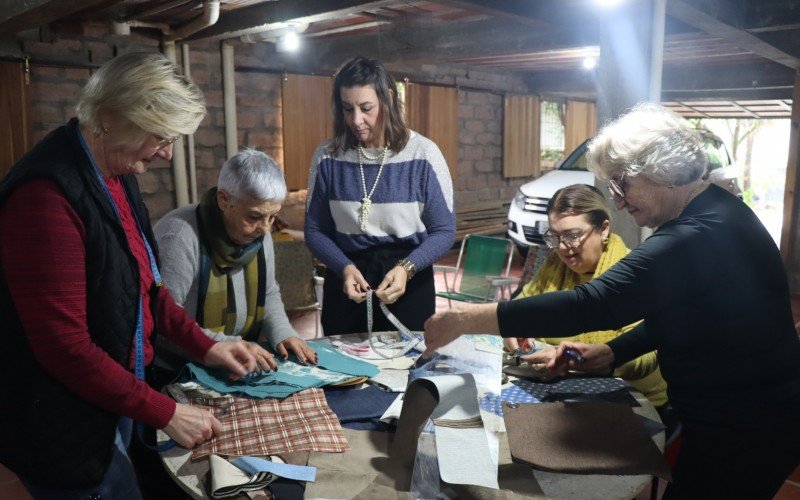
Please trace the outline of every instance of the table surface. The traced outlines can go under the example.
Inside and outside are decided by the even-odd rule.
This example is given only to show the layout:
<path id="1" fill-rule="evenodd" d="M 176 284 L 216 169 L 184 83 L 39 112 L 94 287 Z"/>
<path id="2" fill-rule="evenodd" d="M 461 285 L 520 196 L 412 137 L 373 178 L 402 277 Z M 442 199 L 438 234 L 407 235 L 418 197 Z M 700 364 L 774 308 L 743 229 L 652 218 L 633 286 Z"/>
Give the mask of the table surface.
<path id="1" fill-rule="evenodd" d="M 501 488 L 505 488 L 503 498 L 576 498 L 629 499 L 634 497 L 651 481 L 651 476 L 644 475 L 624 476 L 602 475 L 584 475 L 553 473 L 535 470 L 516 464 L 511 465 L 511 458 L 504 432 L 500 436 L 499 459 L 500 466 L 515 467 L 513 480 L 501 482 Z M 381 451 L 390 438 L 389 433 L 344 430 L 351 441 L 356 441 L 353 451 L 342 454 L 311 454 L 320 458 L 316 483 L 308 483 L 306 498 L 342 498 L 343 491 L 341 485 L 325 485 L 330 481 L 352 481 L 352 496 L 366 493 L 358 482 L 378 488 L 372 494 L 383 494 L 393 490 L 387 486 L 377 486 L 383 482 L 375 479 L 386 473 L 385 461 L 389 458 L 383 456 Z M 193 498 L 202 499 L 207 498 L 203 482 L 209 468 L 207 460 L 191 461 L 191 451 L 178 446 L 161 453 L 162 462 L 169 474 L 183 490 Z M 362 469 L 349 479 L 347 475 L 350 471 L 341 469 L 341 464 L 358 463 L 354 455 L 356 445 L 367 449 L 376 456 L 362 465 Z M 659 415 L 651 403 L 640 393 L 631 391 L 641 406 L 633 408 L 634 412 L 656 421 L 660 422 Z M 419 450 L 436 451 L 432 433 L 423 433 L 420 439 Z M 366 339 L 366 334 L 354 334 L 345 336 L 334 336 L 319 340 L 327 341 L 338 340 L 357 341 Z M 664 445 L 664 431 L 652 437 L 661 451 Z M 465 347 L 458 345 L 446 354 L 452 355 Z M 160 439 L 166 439 L 166 435 L 159 431 Z M 324 470 L 329 464 L 331 470 Z M 315 465 L 311 460 L 308 465 Z M 382 467 L 374 466 L 381 463 Z"/>

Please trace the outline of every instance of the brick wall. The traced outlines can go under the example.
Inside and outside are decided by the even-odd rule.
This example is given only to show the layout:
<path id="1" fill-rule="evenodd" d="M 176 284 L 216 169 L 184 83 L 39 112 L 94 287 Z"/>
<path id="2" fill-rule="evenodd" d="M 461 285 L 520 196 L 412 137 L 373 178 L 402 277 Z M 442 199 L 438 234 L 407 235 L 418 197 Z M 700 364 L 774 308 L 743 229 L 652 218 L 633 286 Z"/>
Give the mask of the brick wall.
<path id="1" fill-rule="evenodd" d="M 512 201 L 518 186 L 529 179 L 505 179 L 502 174 L 502 153 L 503 97 L 495 93 L 479 91 L 468 91 L 460 90 L 459 95 L 459 124 L 458 173 L 454 185 L 456 206 L 463 206 L 492 200 L 504 202 Z"/>
<path id="2" fill-rule="evenodd" d="M 497 72 L 468 72 L 459 67 L 424 65 L 419 68 L 390 67 L 397 79 L 459 86 L 459 128 L 458 175 L 455 182 L 456 202 L 459 206 L 490 200 L 510 200 L 523 179 L 502 179 L 502 91 L 526 92 L 522 78 Z M 112 35 L 105 25 L 98 24 L 56 33 L 48 40 L 25 40 L 21 42 L 23 51 L 31 57 L 31 117 L 34 141 L 38 141 L 48 132 L 66 122 L 74 113 L 74 105 L 79 91 L 91 74 L 91 66 L 104 63 L 116 54 L 137 50 L 159 50 L 156 32 L 133 30 L 130 36 Z M 200 42 L 190 44 L 191 75 L 204 92 L 208 111 L 195 136 L 198 193 L 215 185 L 220 166 L 226 159 L 225 149 L 221 65 L 219 42 Z M 240 70 L 235 73 L 239 145 L 263 150 L 282 164 L 281 74 Z M 171 165 L 160 161 L 154 163 L 149 171 L 138 177 L 144 197 L 155 221 L 176 206 Z M 235 65 L 272 71 L 279 70 L 271 45 L 235 43 Z M 289 193 L 281 216 L 294 228 L 302 229 L 306 191 Z M 331 74 L 331 69 L 322 69 L 318 74 Z M 37 61 L 55 64 L 40 65 Z"/>

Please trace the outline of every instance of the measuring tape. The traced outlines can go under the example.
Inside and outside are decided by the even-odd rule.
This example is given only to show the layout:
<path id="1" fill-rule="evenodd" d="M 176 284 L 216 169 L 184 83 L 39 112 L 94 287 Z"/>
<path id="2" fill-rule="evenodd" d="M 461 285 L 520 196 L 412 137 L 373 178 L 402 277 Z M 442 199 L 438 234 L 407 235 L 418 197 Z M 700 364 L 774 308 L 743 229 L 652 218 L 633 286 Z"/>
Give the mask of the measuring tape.
<path id="1" fill-rule="evenodd" d="M 387 307 L 384 303 L 379 302 L 380 309 L 390 322 L 394 326 L 398 329 L 401 339 L 408 337 L 410 340 L 390 343 L 385 340 L 381 339 L 379 334 L 373 334 L 373 290 L 368 290 L 366 294 L 368 338 L 370 347 L 380 356 L 386 359 L 391 359 L 403 356 L 416 346 L 422 341 L 421 337 L 404 326 Z M 397 352 L 390 355 L 384 354 L 380 349 L 397 349 Z M 378 341 L 384 342 L 384 346 L 379 347 L 375 345 L 376 336 Z"/>

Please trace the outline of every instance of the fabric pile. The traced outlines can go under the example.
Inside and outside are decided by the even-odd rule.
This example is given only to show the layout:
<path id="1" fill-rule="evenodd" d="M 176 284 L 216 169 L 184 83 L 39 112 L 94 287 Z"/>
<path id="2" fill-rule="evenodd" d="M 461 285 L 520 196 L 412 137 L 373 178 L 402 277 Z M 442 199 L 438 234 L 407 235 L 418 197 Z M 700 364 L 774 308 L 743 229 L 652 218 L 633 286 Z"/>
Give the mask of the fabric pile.
<path id="1" fill-rule="evenodd" d="M 231 394 L 244 395 L 255 398 L 285 398 L 299 391 L 310 388 L 345 382 L 357 377 L 372 377 L 378 374 L 380 370 L 372 364 L 346 356 L 333 347 L 324 343 L 311 342 L 307 343 L 317 352 L 319 363 L 315 366 L 302 364 L 292 355 L 289 360 L 285 361 L 277 357 L 275 361 L 279 364 L 278 371 L 262 372 L 248 378 L 235 381 L 230 380 L 226 371 L 206 367 L 192 363 L 186 365 L 191 377 L 203 385 L 222 394 Z"/>

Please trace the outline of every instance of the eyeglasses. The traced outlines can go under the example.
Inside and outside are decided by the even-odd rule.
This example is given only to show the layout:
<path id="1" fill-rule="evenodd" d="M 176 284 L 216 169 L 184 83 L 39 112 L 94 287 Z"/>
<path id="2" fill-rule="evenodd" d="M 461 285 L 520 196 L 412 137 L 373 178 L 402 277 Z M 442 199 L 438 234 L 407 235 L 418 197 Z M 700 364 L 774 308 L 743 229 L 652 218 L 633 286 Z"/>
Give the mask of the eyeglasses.
<path id="1" fill-rule="evenodd" d="M 609 184 L 608 190 L 612 197 L 616 196 L 620 198 L 625 198 L 625 191 L 626 183 L 624 182 L 624 178 L 625 174 L 623 173 L 619 181 L 618 181 L 613 178 L 609 179 Z"/>
<path id="2" fill-rule="evenodd" d="M 157 142 L 156 145 L 158 149 L 163 149 L 174 143 L 180 136 L 165 137 L 155 134 L 154 135 Z"/>
<path id="3" fill-rule="evenodd" d="M 572 232 L 561 234 L 554 233 L 549 230 L 544 233 L 543 238 L 547 246 L 552 249 L 556 248 L 562 243 L 568 248 L 575 249 L 581 246 L 583 238 L 595 228 L 592 226 L 585 230 L 578 232 Z"/>

